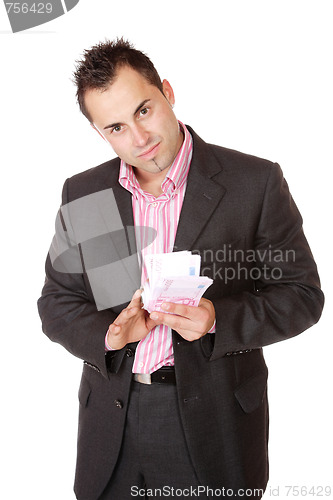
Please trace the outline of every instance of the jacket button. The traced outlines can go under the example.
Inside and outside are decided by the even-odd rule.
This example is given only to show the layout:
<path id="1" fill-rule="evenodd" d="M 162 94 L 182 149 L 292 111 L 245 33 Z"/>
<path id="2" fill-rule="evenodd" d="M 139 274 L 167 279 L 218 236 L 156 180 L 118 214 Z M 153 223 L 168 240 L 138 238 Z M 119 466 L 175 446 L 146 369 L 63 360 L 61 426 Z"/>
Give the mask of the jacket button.
<path id="1" fill-rule="evenodd" d="M 126 356 L 128 357 L 132 357 L 134 356 L 134 352 L 131 348 L 127 348 L 126 351 Z"/>
<path id="2" fill-rule="evenodd" d="M 114 403 L 116 407 L 122 409 L 123 407 L 123 403 L 119 400 L 114 400 Z"/>

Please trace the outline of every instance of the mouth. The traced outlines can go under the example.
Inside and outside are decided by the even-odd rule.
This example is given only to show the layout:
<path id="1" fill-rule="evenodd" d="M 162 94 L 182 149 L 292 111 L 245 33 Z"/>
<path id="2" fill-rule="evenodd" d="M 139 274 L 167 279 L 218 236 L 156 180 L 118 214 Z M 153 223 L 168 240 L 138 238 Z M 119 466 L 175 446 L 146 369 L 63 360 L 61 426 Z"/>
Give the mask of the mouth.
<path id="1" fill-rule="evenodd" d="M 139 158 L 146 159 L 152 159 L 156 154 L 159 148 L 160 144 L 161 143 L 158 143 L 139 155 L 138 156 Z"/>

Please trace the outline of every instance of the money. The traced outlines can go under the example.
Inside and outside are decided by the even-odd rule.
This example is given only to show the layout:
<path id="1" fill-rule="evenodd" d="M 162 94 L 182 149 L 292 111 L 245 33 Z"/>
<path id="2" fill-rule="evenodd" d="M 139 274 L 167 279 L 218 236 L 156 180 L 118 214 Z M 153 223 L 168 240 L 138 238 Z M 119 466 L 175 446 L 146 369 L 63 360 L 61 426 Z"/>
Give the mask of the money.
<path id="1" fill-rule="evenodd" d="M 201 259 L 200 255 L 194 255 L 187 251 L 156 254 L 152 254 L 145 256 L 144 261 L 148 279 L 144 285 L 142 295 L 143 307 L 149 312 L 161 310 L 161 306 L 163 302 L 171 302 L 193 306 L 198 306 L 201 297 L 213 282 L 213 280 L 205 276 L 199 276 Z"/>

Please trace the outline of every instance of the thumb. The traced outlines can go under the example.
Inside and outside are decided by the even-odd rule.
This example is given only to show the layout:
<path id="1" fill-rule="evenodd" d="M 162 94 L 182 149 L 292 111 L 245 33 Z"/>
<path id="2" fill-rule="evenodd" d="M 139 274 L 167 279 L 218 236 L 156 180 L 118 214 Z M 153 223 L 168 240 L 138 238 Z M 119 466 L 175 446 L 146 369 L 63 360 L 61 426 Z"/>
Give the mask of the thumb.
<path id="1" fill-rule="evenodd" d="M 141 297 L 142 291 L 141 289 L 137 289 L 133 295 L 130 304 L 128 305 L 129 309 L 131 307 L 137 306 L 135 307 L 141 307 Z"/>
<path id="2" fill-rule="evenodd" d="M 147 316 L 146 319 L 146 324 L 149 331 L 150 331 L 156 326 L 160 324 L 161 324 L 161 322 L 155 321 L 154 320 L 149 317 L 151 316 Z"/>

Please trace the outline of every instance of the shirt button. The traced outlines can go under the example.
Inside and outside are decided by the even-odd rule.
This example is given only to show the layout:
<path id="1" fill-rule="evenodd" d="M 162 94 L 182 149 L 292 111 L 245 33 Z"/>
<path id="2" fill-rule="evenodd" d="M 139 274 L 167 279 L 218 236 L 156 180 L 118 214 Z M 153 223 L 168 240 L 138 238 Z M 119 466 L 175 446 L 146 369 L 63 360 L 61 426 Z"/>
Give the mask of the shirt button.
<path id="1" fill-rule="evenodd" d="M 126 351 L 126 356 L 128 357 L 132 357 L 134 355 L 134 351 L 130 348 L 127 348 Z"/>
<path id="2" fill-rule="evenodd" d="M 144 363 L 142 362 L 141 363 L 140 361 L 139 366 L 141 369 L 144 365 Z"/>
<path id="3" fill-rule="evenodd" d="M 151 204 L 153 205 L 151 206 L 156 207 L 157 206 L 157 202 L 155 202 Z"/>
<path id="4" fill-rule="evenodd" d="M 119 400 L 114 400 L 114 403 L 116 407 L 122 409 L 123 407 L 123 403 Z"/>

